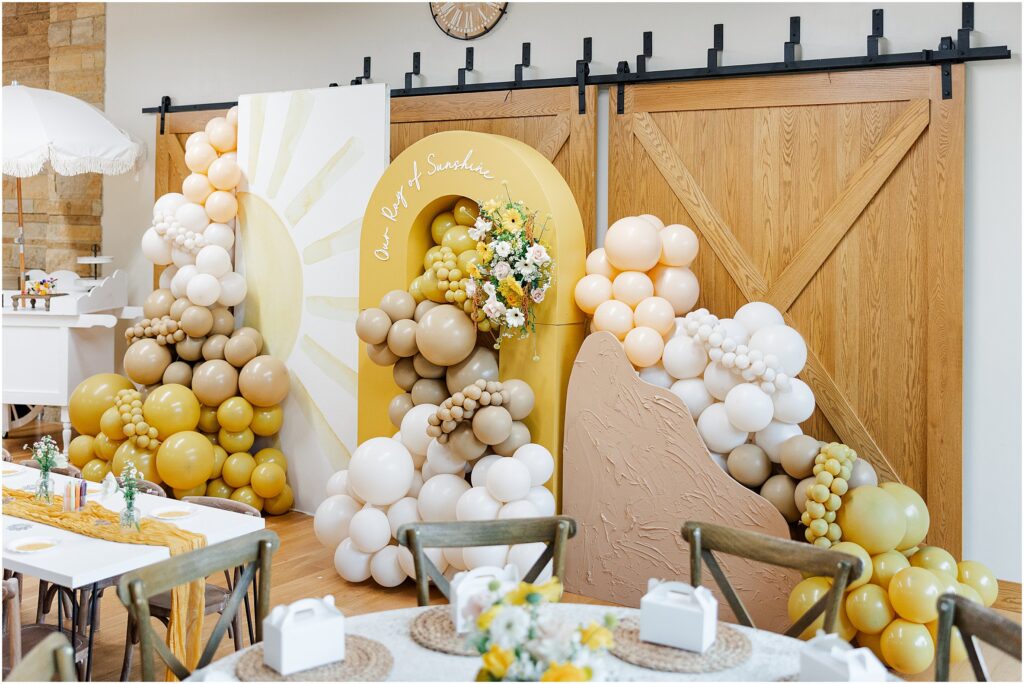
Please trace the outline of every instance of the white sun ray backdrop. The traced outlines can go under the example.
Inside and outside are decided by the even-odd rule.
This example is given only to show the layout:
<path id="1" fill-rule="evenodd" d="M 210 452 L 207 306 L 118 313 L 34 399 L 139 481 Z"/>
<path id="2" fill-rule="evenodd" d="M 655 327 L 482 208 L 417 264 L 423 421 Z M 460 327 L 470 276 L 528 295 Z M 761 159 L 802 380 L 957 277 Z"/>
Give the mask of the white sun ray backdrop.
<path id="1" fill-rule="evenodd" d="M 333 472 L 346 466 L 357 444 L 357 388 L 358 344 L 353 325 L 358 311 L 359 245 L 362 217 L 373 187 L 389 163 L 389 109 L 386 85 L 366 85 L 241 96 L 239 103 L 238 161 L 244 173 L 239 193 L 239 230 L 238 269 L 246 274 L 248 293 L 242 319 L 262 331 L 270 354 L 283 359 L 291 372 L 292 388 L 284 406 L 285 418 L 280 437 L 281 448 L 289 458 L 289 473 L 299 510 L 313 511 L 324 496 L 324 484 Z"/>

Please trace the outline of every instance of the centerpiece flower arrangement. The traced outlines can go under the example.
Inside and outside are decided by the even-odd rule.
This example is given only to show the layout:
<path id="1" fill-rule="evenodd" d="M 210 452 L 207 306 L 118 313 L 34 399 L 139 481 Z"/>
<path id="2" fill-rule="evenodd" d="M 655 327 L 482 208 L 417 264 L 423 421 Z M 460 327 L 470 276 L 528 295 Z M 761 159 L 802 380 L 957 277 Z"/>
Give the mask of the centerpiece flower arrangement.
<path id="1" fill-rule="evenodd" d="M 466 607 L 467 615 L 474 618 L 474 627 L 468 641 L 482 655 L 482 664 L 475 681 L 599 681 L 604 679 L 603 659 L 607 651 L 613 644 L 612 633 L 616 620 L 613 614 L 606 615 L 602 624 L 594 621 L 586 625 L 566 624 L 544 608 L 545 604 L 557 602 L 562 595 L 562 585 L 556 577 L 540 584 L 520 583 L 516 589 L 503 595 L 498 594 L 499 583 L 493 583 L 489 590 L 474 597 Z"/>
<path id="2" fill-rule="evenodd" d="M 30 448 L 33 460 L 39 465 L 40 474 L 35 491 L 35 498 L 50 503 L 52 502 L 52 483 L 50 475 L 53 468 L 67 466 L 67 459 L 60 451 L 54 439 L 48 435 L 35 442 L 30 447 L 26 444 L 24 448 Z"/>
<path id="3" fill-rule="evenodd" d="M 479 215 L 468 235 L 476 241 L 481 260 L 470 267 L 466 293 L 474 304 L 473 317 L 482 332 L 494 331 L 496 339 L 495 348 L 499 348 L 502 338 L 524 337 L 535 331 L 536 306 L 543 302 L 552 280 L 553 265 L 548 246 L 542 238 L 548 224 L 537 227 L 537 212 L 530 211 L 523 202 L 508 199 L 490 199 L 481 204 Z"/>
<path id="4" fill-rule="evenodd" d="M 53 277 L 50 277 L 35 281 L 29 281 L 26 285 L 27 294 L 34 295 L 45 296 L 51 294 L 55 290 L 57 279 Z"/>
<path id="5" fill-rule="evenodd" d="M 135 505 L 135 500 L 138 493 L 138 485 L 139 473 L 133 463 L 128 460 L 122 471 L 120 488 L 125 505 L 119 516 L 119 520 L 121 528 L 133 528 L 140 530 L 140 517 L 139 512 Z"/>

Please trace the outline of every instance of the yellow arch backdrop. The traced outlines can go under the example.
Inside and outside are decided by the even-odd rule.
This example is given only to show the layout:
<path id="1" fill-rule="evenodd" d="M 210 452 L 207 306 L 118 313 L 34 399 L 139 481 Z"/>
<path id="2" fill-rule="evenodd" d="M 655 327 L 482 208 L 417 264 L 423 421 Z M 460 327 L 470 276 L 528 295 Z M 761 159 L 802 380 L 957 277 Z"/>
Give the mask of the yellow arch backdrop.
<path id="1" fill-rule="evenodd" d="M 376 186 L 364 216 L 361 238 L 359 309 L 377 306 L 381 297 L 392 289 L 405 289 L 422 270 L 422 257 L 430 245 L 430 220 L 459 196 L 479 201 L 505 194 L 505 182 L 512 199 L 522 200 L 532 210 L 552 216 L 544 239 L 550 243 L 555 270 L 552 289 L 538 312 L 537 333 L 525 340 L 504 340 L 499 361 L 501 378 L 521 378 L 530 384 L 536 395 L 536 407 L 526 421 L 535 442 L 547 447 L 556 458 L 556 471 L 549 485 L 558 500 L 566 389 L 572 365 L 585 333 L 585 316 L 573 302 L 573 288 L 585 271 L 585 241 L 581 216 L 569 187 L 553 165 L 530 146 L 507 137 L 469 131 L 453 131 L 431 135 L 410 146 L 392 162 Z M 396 432 L 387 415 L 387 403 L 401 391 L 393 381 L 391 367 L 379 367 L 369 360 L 360 342 L 358 386 L 359 406 L 359 441 Z"/>

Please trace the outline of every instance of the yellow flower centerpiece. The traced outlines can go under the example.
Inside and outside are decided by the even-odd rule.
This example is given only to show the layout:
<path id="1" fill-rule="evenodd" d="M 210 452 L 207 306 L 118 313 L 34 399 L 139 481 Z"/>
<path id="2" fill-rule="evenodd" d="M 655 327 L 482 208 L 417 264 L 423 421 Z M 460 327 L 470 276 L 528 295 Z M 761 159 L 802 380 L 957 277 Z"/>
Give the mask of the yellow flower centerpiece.
<path id="1" fill-rule="evenodd" d="M 496 581 L 488 591 L 473 599 L 467 608 L 470 617 L 474 617 L 474 629 L 469 637 L 470 643 L 481 655 L 481 665 L 475 681 L 596 681 L 604 679 L 603 658 L 613 644 L 612 633 L 616 621 L 613 614 L 606 615 L 602 623 L 593 621 L 586 625 L 566 625 L 543 606 L 559 601 L 562 594 L 562 585 L 556 577 L 539 584 L 520 583 L 517 588 L 502 595 L 498 594 L 499 585 Z"/>

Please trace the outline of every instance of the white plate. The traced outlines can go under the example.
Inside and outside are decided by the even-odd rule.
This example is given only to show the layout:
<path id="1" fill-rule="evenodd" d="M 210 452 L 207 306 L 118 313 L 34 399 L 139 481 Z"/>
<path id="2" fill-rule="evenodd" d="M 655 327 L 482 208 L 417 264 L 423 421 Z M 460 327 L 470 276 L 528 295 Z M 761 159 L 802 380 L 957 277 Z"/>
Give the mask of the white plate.
<path id="1" fill-rule="evenodd" d="M 6 463 L 0 472 L 3 477 L 13 477 L 25 474 L 30 469 L 25 467 Z"/>
<path id="2" fill-rule="evenodd" d="M 165 506 L 157 508 L 148 513 L 149 517 L 166 522 L 173 522 L 190 517 L 196 513 L 195 507 L 173 506 Z"/>
<path id="3" fill-rule="evenodd" d="M 22 554 L 35 553 L 51 550 L 58 545 L 59 540 L 49 537 L 27 537 L 9 542 L 5 547 L 9 551 Z M 32 548 L 35 546 L 40 548 Z"/>

